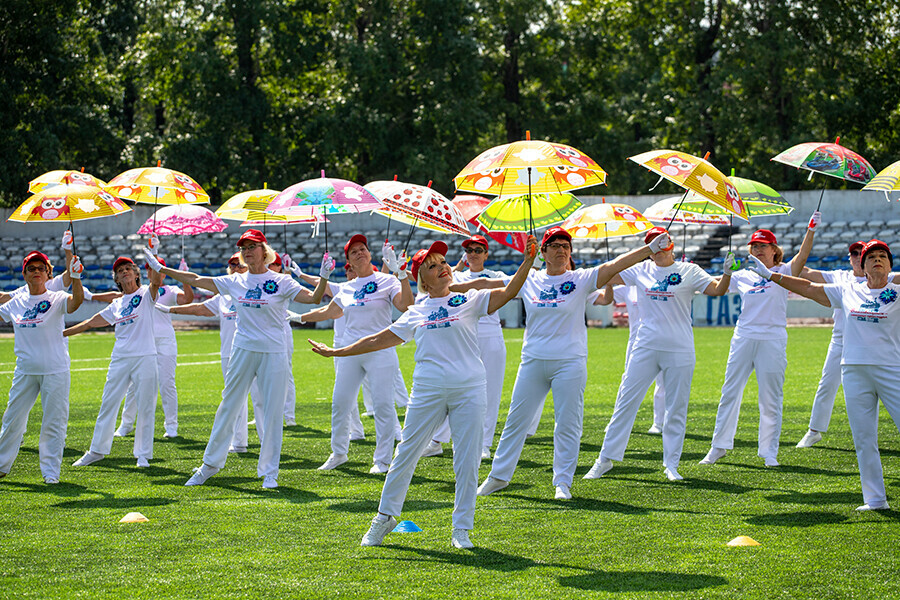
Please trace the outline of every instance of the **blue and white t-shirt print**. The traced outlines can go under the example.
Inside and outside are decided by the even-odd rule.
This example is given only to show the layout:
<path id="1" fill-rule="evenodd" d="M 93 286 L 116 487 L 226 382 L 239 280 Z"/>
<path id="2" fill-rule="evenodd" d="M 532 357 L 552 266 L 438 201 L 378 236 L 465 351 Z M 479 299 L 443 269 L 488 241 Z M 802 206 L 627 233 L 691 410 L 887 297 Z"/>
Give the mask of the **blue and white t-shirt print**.
<path id="1" fill-rule="evenodd" d="M 842 311 L 844 318 L 842 365 L 874 365 L 895 366 L 900 365 L 900 305 L 898 298 L 900 286 L 890 283 L 882 288 L 870 289 L 865 281 L 855 282 L 846 281 L 840 283 L 825 285 L 824 289 L 833 307 Z"/>
<path id="2" fill-rule="evenodd" d="M 342 338 L 343 344 L 350 344 L 358 340 L 381 331 L 388 327 L 391 323 L 393 312 L 393 300 L 402 290 L 400 282 L 395 276 L 375 271 L 372 275 L 352 280 L 341 285 L 332 301 L 342 309 L 345 320 Z"/>
<path id="3" fill-rule="evenodd" d="M 269 271 L 261 274 L 242 273 L 215 277 L 214 281 L 220 294 L 230 296 L 233 301 L 237 315 L 235 336 L 233 340 L 233 347 L 260 352 L 274 353 L 288 351 L 285 335 L 285 322 L 287 309 L 294 297 L 304 288 L 289 276 Z"/>

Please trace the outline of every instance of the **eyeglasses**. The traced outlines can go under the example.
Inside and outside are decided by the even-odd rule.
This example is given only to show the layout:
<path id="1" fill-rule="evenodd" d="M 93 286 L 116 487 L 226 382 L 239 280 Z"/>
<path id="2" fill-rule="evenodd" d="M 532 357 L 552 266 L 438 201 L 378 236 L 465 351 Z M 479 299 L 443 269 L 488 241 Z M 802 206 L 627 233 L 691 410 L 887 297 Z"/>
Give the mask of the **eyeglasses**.
<path id="1" fill-rule="evenodd" d="M 30 265 L 26 266 L 25 271 L 29 273 L 40 272 L 47 272 L 47 268 L 46 265 L 40 264 L 38 265 Z"/>
<path id="2" fill-rule="evenodd" d="M 261 247 L 262 247 L 262 244 L 256 243 L 252 243 L 250 244 L 246 244 L 241 246 L 240 249 L 241 252 L 249 252 Z"/>
<path id="3" fill-rule="evenodd" d="M 571 249 L 571 245 L 567 243 L 562 243 L 552 242 L 554 243 L 549 243 L 545 246 L 550 249 L 556 249 L 569 250 Z"/>
<path id="4" fill-rule="evenodd" d="M 238 261 L 229 261 L 228 264 L 228 266 L 234 267 L 238 267 L 240 266 L 240 262 Z"/>
<path id="5" fill-rule="evenodd" d="M 862 251 L 858 250 L 851 250 L 849 253 L 850 255 L 855 257 L 860 255 Z"/>
<path id="6" fill-rule="evenodd" d="M 474 244 L 465 249 L 466 254 L 483 254 L 487 252 L 487 250 L 477 245 Z"/>

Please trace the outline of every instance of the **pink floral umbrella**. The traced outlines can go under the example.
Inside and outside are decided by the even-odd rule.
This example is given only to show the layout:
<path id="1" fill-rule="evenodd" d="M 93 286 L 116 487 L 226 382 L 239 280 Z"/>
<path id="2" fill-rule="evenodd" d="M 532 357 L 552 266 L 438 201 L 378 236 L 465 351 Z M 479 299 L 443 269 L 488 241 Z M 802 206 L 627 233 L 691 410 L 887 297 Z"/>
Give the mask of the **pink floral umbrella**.
<path id="1" fill-rule="evenodd" d="M 228 226 L 224 221 L 220 219 L 210 210 L 197 205 L 182 204 L 165 206 L 159 210 L 141 226 L 137 233 L 141 234 L 174 235 L 194 235 L 202 233 L 212 233 L 224 231 Z"/>

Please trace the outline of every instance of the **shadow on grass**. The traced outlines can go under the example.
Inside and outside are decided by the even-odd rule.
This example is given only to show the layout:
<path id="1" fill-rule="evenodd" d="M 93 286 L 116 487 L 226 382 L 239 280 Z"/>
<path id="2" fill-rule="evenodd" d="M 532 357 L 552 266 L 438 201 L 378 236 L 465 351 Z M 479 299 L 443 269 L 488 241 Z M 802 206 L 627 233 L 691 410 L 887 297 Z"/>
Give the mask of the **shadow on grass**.
<path id="1" fill-rule="evenodd" d="M 531 496 L 503 494 L 504 497 L 508 497 L 546 506 L 546 510 L 554 509 L 559 510 L 582 510 L 594 512 L 605 512 L 632 515 L 643 515 L 652 513 L 650 508 L 609 501 L 574 496 L 571 500 L 564 501 L 548 498 L 539 498 Z"/>
<path id="2" fill-rule="evenodd" d="M 847 492 L 823 492 L 805 493 L 797 491 L 792 491 L 785 493 L 766 496 L 766 500 L 782 503 L 791 504 L 806 504 L 819 506 L 836 504 L 845 505 L 858 505 L 861 501 L 861 493 Z"/>
<path id="3" fill-rule="evenodd" d="M 293 426 L 286 426 L 282 429 L 285 437 L 303 439 L 324 439 L 332 437 L 330 431 L 327 431 L 313 428 L 298 424 Z"/>
<path id="4" fill-rule="evenodd" d="M 72 509 L 113 508 L 128 510 L 139 507 L 163 506 L 179 502 L 175 499 L 163 498 L 123 497 L 119 497 L 109 494 L 103 494 L 102 498 L 92 498 L 62 502 L 52 505 L 57 508 Z"/>
<path id="5" fill-rule="evenodd" d="M 832 469 L 825 469 L 815 468 L 798 465 L 788 465 L 782 464 L 778 467 L 766 467 L 762 465 L 740 465 L 746 468 L 781 473 L 787 473 L 801 475 L 821 475 L 833 477 L 851 477 L 858 478 L 860 474 L 856 471 L 839 471 Z"/>
<path id="6" fill-rule="evenodd" d="M 445 551 L 391 544 L 388 536 L 384 547 L 419 555 L 419 557 L 400 558 L 396 557 L 391 558 L 413 562 L 437 562 L 467 567 L 473 567 L 486 570 L 505 572 L 523 571 L 533 567 L 548 567 L 574 569 L 583 569 L 563 564 L 536 561 L 530 558 L 517 556 L 485 548 L 476 547 L 468 550 L 459 550 Z"/>
<path id="7" fill-rule="evenodd" d="M 4 481 L 0 486 L 3 489 L 14 488 L 31 493 L 54 495 L 60 497 L 74 497 L 86 494 L 98 493 L 79 484 L 67 483 L 66 481 L 62 481 L 58 484 L 49 485 L 41 483 L 37 484 L 24 483 L 20 482 Z"/>
<path id="8" fill-rule="evenodd" d="M 360 513 L 370 513 L 374 514 L 378 507 L 378 500 L 362 500 L 360 501 L 351 501 L 334 503 L 326 507 L 326 510 L 355 514 Z M 413 511 L 420 511 L 443 510 L 454 507 L 452 502 L 441 502 L 422 500 L 407 500 L 404 504 L 404 512 Z"/>
<path id="9" fill-rule="evenodd" d="M 796 512 L 758 515 L 747 518 L 746 522 L 752 525 L 771 526 L 794 527 L 811 527 L 821 525 L 831 525 L 840 524 L 848 521 L 848 517 L 834 512 L 818 511 L 810 512 Z"/>
<path id="10" fill-rule="evenodd" d="M 727 584 L 728 580 L 722 576 L 685 573 L 652 571 L 647 572 L 637 571 L 595 571 L 588 573 L 559 577 L 560 585 L 581 590 L 615 592 L 682 592 L 720 586 Z"/>
<path id="11" fill-rule="evenodd" d="M 280 484 L 276 489 L 268 489 L 262 488 L 262 479 L 254 477 L 240 477 L 212 476 L 201 486 L 184 486 L 187 476 L 175 480 L 153 482 L 157 484 L 179 485 L 186 488 L 186 493 L 192 493 L 187 490 L 199 490 L 211 488 L 225 489 L 247 495 L 257 496 L 261 498 L 279 498 L 295 504 L 302 504 L 321 501 L 323 497 L 314 492 Z"/>

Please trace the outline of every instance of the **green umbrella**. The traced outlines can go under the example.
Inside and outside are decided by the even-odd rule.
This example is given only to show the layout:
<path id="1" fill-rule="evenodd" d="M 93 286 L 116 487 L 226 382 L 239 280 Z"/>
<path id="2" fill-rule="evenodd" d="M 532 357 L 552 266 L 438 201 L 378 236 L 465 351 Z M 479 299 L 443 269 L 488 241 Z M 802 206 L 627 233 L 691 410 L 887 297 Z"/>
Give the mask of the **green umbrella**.
<path id="1" fill-rule="evenodd" d="M 526 194 L 499 197 L 492 201 L 477 217 L 477 222 L 490 231 L 525 232 L 551 225 L 562 221 L 583 205 L 572 193 L 561 193 L 538 193 L 530 195 Z"/>

